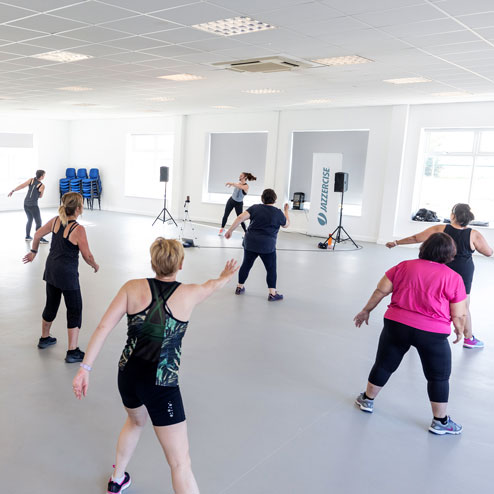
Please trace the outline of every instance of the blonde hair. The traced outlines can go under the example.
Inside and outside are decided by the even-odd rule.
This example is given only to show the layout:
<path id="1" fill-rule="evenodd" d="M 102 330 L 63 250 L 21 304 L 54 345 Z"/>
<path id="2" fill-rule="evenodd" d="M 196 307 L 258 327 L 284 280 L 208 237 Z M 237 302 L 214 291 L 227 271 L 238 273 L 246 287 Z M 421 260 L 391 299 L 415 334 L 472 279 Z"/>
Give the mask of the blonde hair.
<path id="1" fill-rule="evenodd" d="M 81 194 L 74 192 L 68 192 L 62 196 L 62 203 L 59 208 L 58 212 L 62 225 L 65 226 L 68 224 L 68 217 L 74 215 L 77 208 L 83 206 L 83 198 Z"/>
<path id="2" fill-rule="evenodd" d="M 150 248 L 152 268 L 156 275 L 161 277 L 170 276 L 178 271 L 184 258 L 184 250 L 182 244 L 176 240 L 169 240 L 159 236 L 153 243 Z"/>

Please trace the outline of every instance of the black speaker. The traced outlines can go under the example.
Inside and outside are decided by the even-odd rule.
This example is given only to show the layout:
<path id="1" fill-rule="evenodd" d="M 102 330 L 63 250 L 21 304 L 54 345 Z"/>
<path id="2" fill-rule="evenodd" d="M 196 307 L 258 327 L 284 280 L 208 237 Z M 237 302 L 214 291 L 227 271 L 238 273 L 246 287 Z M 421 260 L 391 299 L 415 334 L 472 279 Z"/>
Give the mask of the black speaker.
<path id="1" fill-rule="evenodd" d="M 336 172 L 335 175 L 334 192 L 346 192 L 348 189 L 348 173 L 344 172 Z"/>
<path id="2" fill-rule="evenodd" d="M 160 169 L 160 182 L 168 182 L 169 178 L 169 167 L 165 166 L 161 166 Z"/>

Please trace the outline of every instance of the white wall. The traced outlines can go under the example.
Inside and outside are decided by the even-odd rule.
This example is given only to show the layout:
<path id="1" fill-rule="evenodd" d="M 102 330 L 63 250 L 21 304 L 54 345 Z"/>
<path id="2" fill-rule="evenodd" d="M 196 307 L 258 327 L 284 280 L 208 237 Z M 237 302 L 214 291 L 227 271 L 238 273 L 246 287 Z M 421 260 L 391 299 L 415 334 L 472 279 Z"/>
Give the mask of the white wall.
<path id="1" fill-rule="evenodd" d="M 72 121 L 70 125 L 70 161 L 73 167 L 99 168 L 103 186 L 102 203 L 102 208 L 108 210 L 153 215 L 157 215 L 163 206 L 163 201 L 159 199 L 151 199 L 125 196 L 125 167 L 127 136 L 132 133 L 146 133 L 175 132 L 175 142 L 173 172 L 173 193 L 172 202 L 166 205 L 173 215 L 177 214 L 179 204 L 181 200 L 182 178 L 182 139 L 183 117 L 171 117 L 167 118 L 138 118 L 86 120 Z"/>
<path id="2" fill-rule="evenodd" d="M 38 154 L 38 165 L 31 171 L 34 177 L 36 169 L 42 169 L 46 171 L 45 186 L 45 194 L 39 202 L 40 208 L 54 207 L 59 205 L 59 178 L 65 175 L 65 170 L 69 162 L 69 122 L 61 120 L 0 118 L 0 132 L 15 133 L 34 133 L 34 144 Z M 0 210 L 14 210 L 23 209 L 23 204 L 27 189 L 23 189 L 9 198 L 5 195 L 0 195 Z M 12 188 L 20 184 L 11 184 Z"/>

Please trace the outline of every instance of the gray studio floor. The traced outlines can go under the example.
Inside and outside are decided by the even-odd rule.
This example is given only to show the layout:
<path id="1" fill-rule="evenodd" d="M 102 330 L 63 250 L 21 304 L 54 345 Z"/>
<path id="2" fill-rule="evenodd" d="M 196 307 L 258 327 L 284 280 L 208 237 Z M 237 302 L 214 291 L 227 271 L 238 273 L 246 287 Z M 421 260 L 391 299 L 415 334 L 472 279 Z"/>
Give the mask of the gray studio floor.
<path id="1" fill-rule="evenodd" d="M 192 318 L 183 348 L 181 384 L 188 420 L 194 470 L 203 494 L 263 494 L 444 493 L 485 492 L 491 485 L 489 473 L 494 455 L 494 429 L 492 419 L 494 404 L 494 341 L 491 305 L 494 264 L 491 259 L 477 259 L 471 307 L 477 336 L 486 342 L 486 349 L 477 351 L 453 347 L 453 374 L 451 382 L 450 415 L 465 426 L 463 436 L 438 437 L 427 432 L 431 416 L 418 355 L 412 350 L 375 404 L 374 415 L 364 414 L 352 404 L 357 393 L 363 389 L 374 356 L 385 304 L 372 313 L 370 326 L 356 329 L 351 319 L 361 309 L 385 270 L 402 259 L 416 257 L 416 249 L 399 248 L 388 251 L 385 247 L 366 243 L 360 251 L 321 252 L 314 248 L 318 240 L 297 234 L 281 233 L 279 243 L 278 253 L 279 289 L 286 297 L 282 303 L 267 303 L 263 268 L 260 262 L 253 268 L 245 296 L 234 296 L 234 281 L 197 308 Z M 0 297 L 1 332 L 0 359 L 0 398 L 1 484 L 6 493 L 92 494 L 103 493 L 112 467 L 115 444 L 124 416 L 116 385 L 117 363 L 125 338 L 125 320 L 116 327 L 93 368 L 89 396 L 80 403 L 72 396 L 71 383 L 78 364 L 65 364 L 66 339 L 64 310 L 59 313 L 52 332 L 59 340 L 57 346 L 41 351 L 36 348 L 44 299 L 43 267 L 50 246 L 40 246 L 40 253 L 34 264 L 24 266 L 20 261 L 26 250 L 23 212 L 0 213 L 2 227 Z M 89 210 L 83 217 L 92 251 L 101 268 L 97 275 L 81 260 L 80 270 L 84 307 L 81 347 L 85 349 L 90 335 L 119 286 L 130 278 L 150 276 L 148 248 L 153 239 L 164 232 L 163 224 L 151 227 L 152 218 Z M 207 226 L 195 226 L 200 248 L 188 249 L 180 281 L 201 282 L 218 275 L 227 258 L 241 259 L 241 234 L 229 242 L 216 236 L 217 230 Z M 149 425 L 128 468 L 134 480 L 128 494 L 171 493 L 170 478 L 164 457 Z M 44 210 L 42 214 L 46 221 L 55 210 Z M 237 249 L 205 248 L 231 245 Z"/>

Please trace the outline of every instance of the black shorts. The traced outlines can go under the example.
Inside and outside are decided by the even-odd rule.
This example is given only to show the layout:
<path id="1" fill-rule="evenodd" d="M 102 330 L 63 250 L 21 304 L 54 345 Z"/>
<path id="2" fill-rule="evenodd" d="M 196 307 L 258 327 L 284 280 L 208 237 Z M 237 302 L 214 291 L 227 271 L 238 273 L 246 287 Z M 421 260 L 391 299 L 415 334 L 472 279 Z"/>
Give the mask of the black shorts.
<path id="1" fill-rule="evenodd" d="M 185 414 L 179 386 L 160 386 L 155 384 L 156 378 L 156 364 L 152 365 L 138 358 L 130 358 L 123 370 L 119 370 L 118 375 L 118 388 L 125 408 L 134 409 L 144 405 L 146 408 L 154 426 L 167 426 L 179 423 L 185 421 Z"/>

